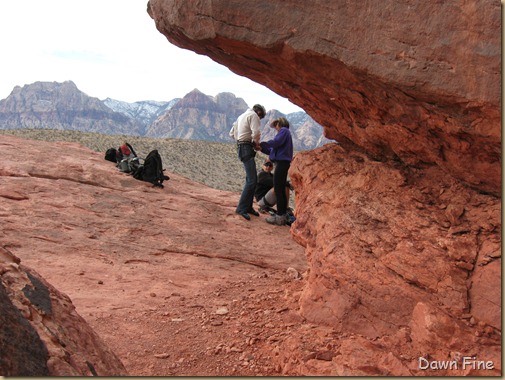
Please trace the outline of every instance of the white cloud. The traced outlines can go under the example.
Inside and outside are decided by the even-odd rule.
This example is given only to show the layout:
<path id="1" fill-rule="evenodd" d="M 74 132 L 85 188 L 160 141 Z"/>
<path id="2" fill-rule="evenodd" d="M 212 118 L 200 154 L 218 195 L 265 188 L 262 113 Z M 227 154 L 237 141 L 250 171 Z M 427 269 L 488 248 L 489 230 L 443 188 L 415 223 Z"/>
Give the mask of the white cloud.
<path id="1" fill-rule="evenodd" d="M 275 108 L 284 112 L 293 112 L 301 109 L 268 89 L 244 77 L 239 76 L 208 58 L 170 44 L 165 37 L 157 31 L 153 21 L 146 12 L 148 0 L 0 0 L 0 34 L 2 38 L 2 68 L 4 73 L 0 79 L 0 99 L 7 97 L 16 85 L 22 86 L 38 81 L 62 81 L 71 80 L 88 95 L 102 99 L 108 97 L 130 102 L 141 100 L 168 100 L 183 96 L 195 88 L 209 95 L 215 95 L 220 92 L 231 92 L 242 98 L 250 105 L 261 102 L 268 109 Z"/>

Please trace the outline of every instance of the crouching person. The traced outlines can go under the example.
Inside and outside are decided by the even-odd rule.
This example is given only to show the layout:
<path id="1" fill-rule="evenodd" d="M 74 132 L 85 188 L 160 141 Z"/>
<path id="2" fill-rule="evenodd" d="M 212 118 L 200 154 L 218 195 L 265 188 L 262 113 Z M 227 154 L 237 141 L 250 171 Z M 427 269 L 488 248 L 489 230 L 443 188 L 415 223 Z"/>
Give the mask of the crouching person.
<path id="1" fill-rule="evenodd" d="M 255 193 L 255 197 L 259 207 L 259 212 L 263 213 L 276 212 L 273 208 L 277 202 L 277 198 L 275 194 L 274 184 L 272 170 L 273 172 L 273 163 L 268 159 L 263 163 L 262 168 L 258 174 L 258 180 Z M 291 185 L 288 180 L 285 188 L 287 204 L 289 204 Z M 289 215 L 290 208 L 287 208 Z"/>

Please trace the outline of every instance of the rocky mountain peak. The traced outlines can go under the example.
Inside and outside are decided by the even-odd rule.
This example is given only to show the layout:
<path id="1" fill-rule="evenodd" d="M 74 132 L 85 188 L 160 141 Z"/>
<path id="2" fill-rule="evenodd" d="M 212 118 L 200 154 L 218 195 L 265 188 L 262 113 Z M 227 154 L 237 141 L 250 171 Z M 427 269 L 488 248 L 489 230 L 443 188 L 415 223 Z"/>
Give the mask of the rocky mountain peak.
<path id="1" fill-rule="evenodd" d="M 33 128 L 58 129 L 65 129 L 115 134 L 121 133 L 132 134 L 139 133 L 140 125 L 123 114 L 113 111 L 97 98 L 90 97 L 78 89 L 72 81 L 67 81 L 62 83 L 54 82 L 37 82 L 21 87 L 17 86 L 7 98 L 0 101 L 0 124 L 2 129 Z"/>
<path id="2" fill-rule="evenodd" d="M 36 82 L 30 85 L 16 86 L 8 98 L 0 101 L 0 110 L 4 111 L 19 112 L 24 112 L 28 108 L 32 108 L 36 111 L 47 111 L 64 108 L 77 110 L 90 105 L 94 106 L 100 109 L 105 109 L 98 99 L 90 98 L 78 89 L 76 85 L 71 81 L 60 82 Z"/>
<path id="3" fill-rule="evenodd" d="M 183 97 L 182 99 L 173 106 L 173 109 L 193 108 L 210 111 L 219 111 L 219 107 L 213 98 L 203 93 L 197 89 L 194 89 Z"/>
<path id="4" fill-rule="evenodd" d="M 216 95 L 214 100 L 222 110 L 231 116 L 236 118 L 248 108 L 248 106 L 244 99 L 235 97 L 235 94 L 228 92 L 224 92 Z"/>

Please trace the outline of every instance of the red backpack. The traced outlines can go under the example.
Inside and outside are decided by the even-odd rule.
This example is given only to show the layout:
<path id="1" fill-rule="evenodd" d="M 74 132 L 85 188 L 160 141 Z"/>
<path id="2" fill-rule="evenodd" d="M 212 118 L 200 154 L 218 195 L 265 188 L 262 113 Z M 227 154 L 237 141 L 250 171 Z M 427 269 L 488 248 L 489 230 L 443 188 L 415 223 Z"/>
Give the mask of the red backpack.
<path id="1" fill-rule="evenodd" d="M 129 148 L 127 144 L 123 144 L 120 148 L 121 153 L 125 156 L 129 156 L 131 154 L 131 150 Z"/>

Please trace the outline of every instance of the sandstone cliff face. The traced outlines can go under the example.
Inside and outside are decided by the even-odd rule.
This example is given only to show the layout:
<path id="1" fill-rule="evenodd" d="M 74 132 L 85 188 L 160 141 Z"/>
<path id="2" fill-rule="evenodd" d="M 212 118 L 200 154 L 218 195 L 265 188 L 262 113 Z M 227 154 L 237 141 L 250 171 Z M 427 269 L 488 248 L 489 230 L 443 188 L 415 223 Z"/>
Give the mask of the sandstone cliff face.
<path id="1" fill-rule="evenodd" d="M 150 0 L 148 10 L 158 29 L 175 45 L 206 55 L 237 73 L 248 77 L 268 87 L 301 107 L 325 128 L 326 137 L 337 140 L 346 147 L 357 146 L 379 160 L 398 159 L 409 165 L 438 165 L 446 172 L 481 190 L 499 194 L 500 190 L 500 3 L 483 0 L 468 3 L 454 0 L 442 2 L 397 1 L 391 0 L 379 3 L 371 1 L 308 2 L 302 5 L 297 1 L 236 1 L 231 4 L 215 1 Z"/>
<path id="2" fill-rule="evenodd" d="M 90 97 L 79 90 L 72 81 L 62 83 L 52 82 L 38 82 L 22 87 L 16 87 L 8 98 L 0 101 L 0 124 L 3 129 L 30 128 L 39 128 L 86 131 L 103 133 L 126 134 L 138 134 L 140 126 L 120 113 L 114 112 L 103 104 L 99 99 Z"/>
<path id="3" fill-rule="evenodd" d="M 433 167 L 426 171 L 378 163 L 359 153 L 347 153 L 341 148 L 328 145 L 313 152 L 299 154 L 294 160 L 291 175 L 292 182 L 297 190 L 297 220 L 292 229 L 295 239 L 305 247 L 310 269 L 310 276 L 301 303 L 302 314 L 312 321 L 336 327 L 343 333 L 353 333 L 381 340 L 398 339 L 396 355 L 408 354 L 417 357 L 427 353 L 441 361 L 451 352 L 476 352 L 479 357 L 500 363 L 500 348 L 497 344 L 501 331 L 501 243 L 500 200 L 471 190 L 449 177 L 439 168 Z M 436 316 L 438 322 L 429 322 Z"/>
<path id="4" fill-rule="evenodd" d="M 438 361 L 474 353 L 483 360 L 492 360 L 501 371 L 499 338 L 501 334 L 501 236 L 500 27 L 500 3 L 481 0 L 470 2 L 366 1 L 310 2 L 280 1 L 232 2 L 206 1 L 150 0 L 147 8 L 159 31 L 175 44 L 209 57 L 291 99 L 325 128 L 325 136 L 340 142 L 297 155 L 289 172 L 296 190 L 297 220 L 292 229 L 293 237 L 305 247 L 311 273 L 301 301 L 302 314 L 313 322 L 336 327 L 343 333 L 359 337 L 353 344 L 340 346 L 341 356 L 313 368 L 308 360 L 299 372 L 312 375 L 428 374 L 400 364 L 405 357 L 427 357 Z M 298 342 L 294 342 L 285 355 L 292 355 Z M 457 374 L 477 374 L 468 369 Z M 360 338 L 376 339 L 375 345 Z M 436 370 L 431 375 L 447 374 Z"/>

